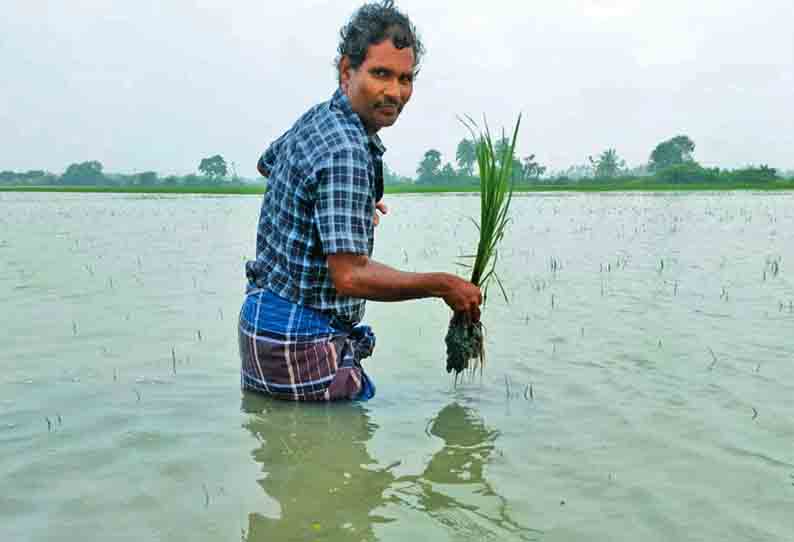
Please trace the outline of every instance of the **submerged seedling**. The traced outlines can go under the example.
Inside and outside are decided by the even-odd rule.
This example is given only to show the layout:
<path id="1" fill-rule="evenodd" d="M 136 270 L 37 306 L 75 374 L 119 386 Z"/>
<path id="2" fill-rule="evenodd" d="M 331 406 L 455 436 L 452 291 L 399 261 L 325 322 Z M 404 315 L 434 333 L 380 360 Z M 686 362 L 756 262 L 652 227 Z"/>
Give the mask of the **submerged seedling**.
<path id="1" fill-rule="evenodd" d="M 718 361 L 718 359 L 713 350 L 709 347 L 709 351 L 711 355 L 712 359 L 712 363 L 708 366 L 708 370 L 713 370 L 716 365 Z"/>
<path id="2" fill-rule="evenodd" d="M 203 483 L 202 485 L 203 493 L 204 491 L 205 500 L 204 502 L 205 508 L 209 508 L 208 507 L 210 503 L 210 497 L 206 484 Z"/>

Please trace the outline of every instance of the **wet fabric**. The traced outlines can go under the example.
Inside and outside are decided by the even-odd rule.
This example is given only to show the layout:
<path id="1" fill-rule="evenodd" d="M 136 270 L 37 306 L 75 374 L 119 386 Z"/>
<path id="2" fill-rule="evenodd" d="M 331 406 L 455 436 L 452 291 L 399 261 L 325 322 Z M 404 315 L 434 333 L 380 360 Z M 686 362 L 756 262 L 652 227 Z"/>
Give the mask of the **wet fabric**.
<path id="1" fill-rule="evenodd" d="M 372 354 L 375 344 L 375 336 L 369 326 L 360 325 L 347 329 L 335 327 L 330 317 L 322 312 L 290 302 L 268 290 L 250 288 L 241 309 L 239 323 L 239 346 L 241 361 L 241 385 L 243 389 L 263 393 L 279 399 L 298 401 L 368 400 L 375 395 L 375 386 L 361 367 L 361 361 Z"/>

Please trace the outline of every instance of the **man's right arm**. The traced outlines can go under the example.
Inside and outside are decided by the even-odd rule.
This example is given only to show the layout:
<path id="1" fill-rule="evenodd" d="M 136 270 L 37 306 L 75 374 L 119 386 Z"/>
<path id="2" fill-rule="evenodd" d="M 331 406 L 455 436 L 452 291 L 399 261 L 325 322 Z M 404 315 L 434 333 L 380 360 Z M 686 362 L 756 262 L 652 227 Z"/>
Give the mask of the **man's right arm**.
<path id="1" fill-rule="evenodd" d="M 479 321 L 482 299 L 481 290 L 470 282 L 448 273 L 418 273 L 404 272 L 370 259 L 364 255 L 338 253 L 327 256 L 329 270 L 336 289 L 342 295 L 364 299 L 389 302 L 433 297 L 442 298 L 453 311 L 467 313 L 474 322 Z"/>
<path id="2" fill-rule="evenodd" d="M 454 311 L 467 313 L 475 321 L 479 321 L 479 307 L 482 301 L 480 289 L 469 282 L 449 273 L 410 273 L 397 270 L 368 258 L 370 243 L 367 233 L 372 229 L 373 213 L 370 178 L 366 166 L 366 157 L 358 149 L 340 149 L 318 165 L 316 176 L 316 193 L 314 209 L 314 219 L 333 283 L 338 293 L 346 296 L 377 301 L 397 301 L 440 296 Z"/>

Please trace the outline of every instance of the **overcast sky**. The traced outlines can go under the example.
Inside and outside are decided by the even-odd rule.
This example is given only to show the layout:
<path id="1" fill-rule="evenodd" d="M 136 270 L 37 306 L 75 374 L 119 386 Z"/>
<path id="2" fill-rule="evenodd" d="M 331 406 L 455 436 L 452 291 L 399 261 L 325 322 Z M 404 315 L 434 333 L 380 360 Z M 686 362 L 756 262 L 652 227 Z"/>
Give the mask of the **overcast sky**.
<path id="1" fill-rule="evenodd" d="M 790 0 L 491 0 L 401 0 L 397 5 L 413 19 L 428 50 L 412 99 L 395 126 L 380 133 L 389 148 L 385 161 L 400 173 L 412 175 L 426 149 L 439 148 L 445 160 L 454 161 L 455 144 L 467 133 L 455 116 L 486 114 L 492 126 L 511 125 L 520 111 L 525 115 L 518 145 L 521 156 L 534 152 L 541 163 L 557 169 L 585 162 L 587 156 L 613 146 L 631 166 L 645 162 L 656 143 L 683 132 L 696 142 L 695 156 L 702 164 L 729 167 L 763 163 L 786 169 L 794 167 L 794 3 Z M 337 85 L 333 65 L 339 29 L 361 2 L 346 0 L 176 0 L 4 1 L 0 32 L 0 169 L 46 169 L 60 174 L 71 162 L 97 159 L 111 172 L 157 171 L 164 174 L 194 172 L 201 158 L 217 153 L 236 163 L 239 175 L 254 177 L 256 157 L 307 108 L 330 97 Z"/>

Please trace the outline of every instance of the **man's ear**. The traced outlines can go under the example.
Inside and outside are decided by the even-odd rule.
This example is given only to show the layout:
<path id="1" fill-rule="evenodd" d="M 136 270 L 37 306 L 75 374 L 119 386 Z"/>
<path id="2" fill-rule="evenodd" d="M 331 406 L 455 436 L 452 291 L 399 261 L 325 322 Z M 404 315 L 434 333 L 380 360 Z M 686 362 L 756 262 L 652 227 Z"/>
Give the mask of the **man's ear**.
<path id="1" fill-rule="evenodd" d="M 339 78 L 340 86 L 344 92 L 348 91 L 352 68 L 350 62 L 349 57 L 345 55 L 340 59 L 338 68 L 339 72 Z"/>

